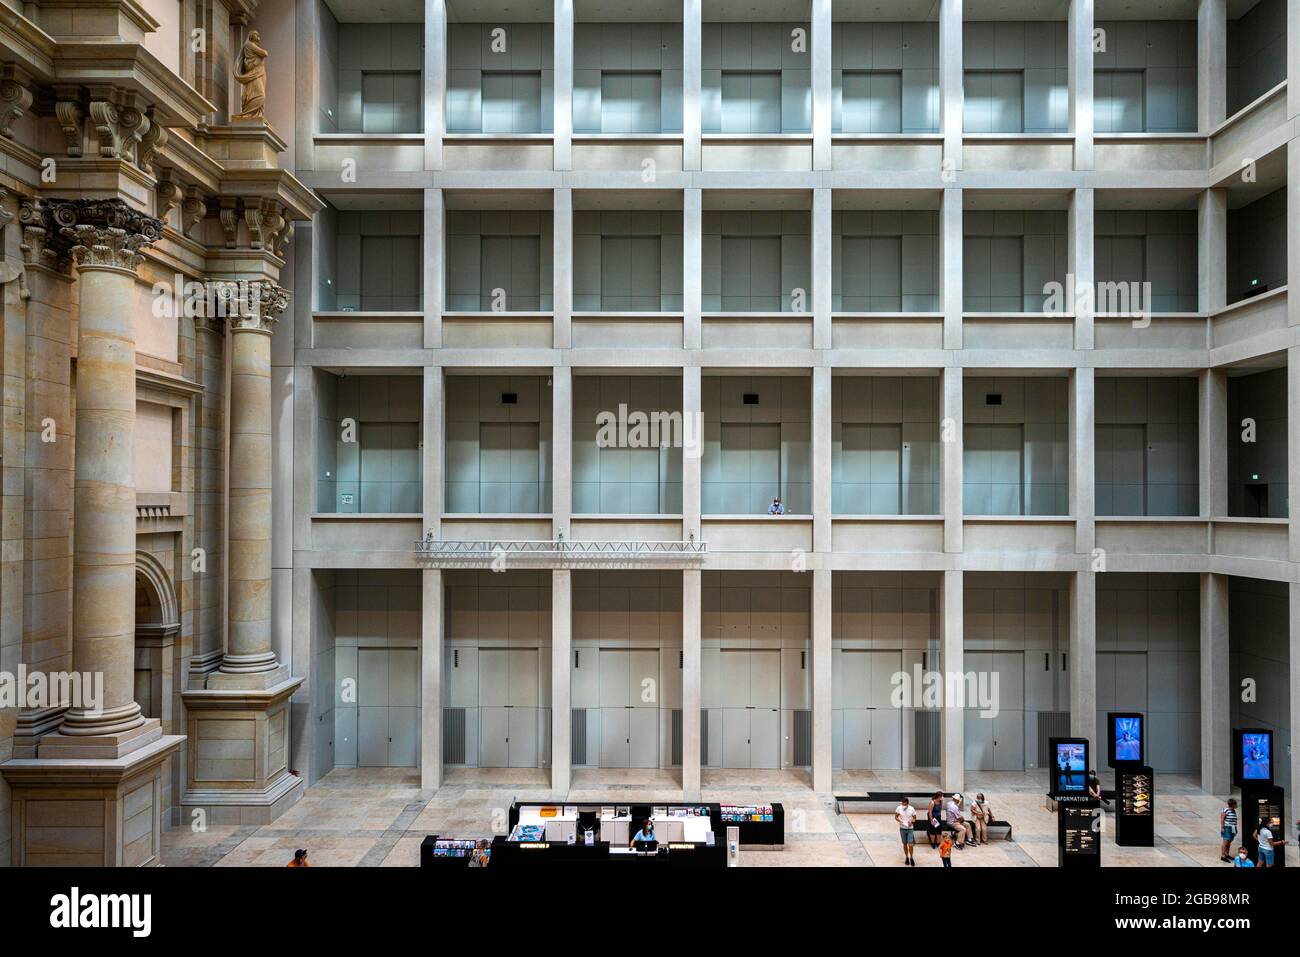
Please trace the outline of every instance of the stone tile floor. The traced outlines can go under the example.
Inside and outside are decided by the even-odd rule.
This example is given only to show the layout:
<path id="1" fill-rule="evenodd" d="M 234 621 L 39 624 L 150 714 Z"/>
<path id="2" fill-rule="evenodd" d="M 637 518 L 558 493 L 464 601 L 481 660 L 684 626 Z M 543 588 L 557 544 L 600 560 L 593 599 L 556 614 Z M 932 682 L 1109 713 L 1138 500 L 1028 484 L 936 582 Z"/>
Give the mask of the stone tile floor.
<path id="1" fill-rule="evenodd" d="M 504 832 L 507 810 L 513 799 L 549 799 L 548 771 L 453 769 L 437 793 L 419 789 L 418 774 L 409 769 L 339 769 L 331 772 L 276 821 L 266 826 L 213 826 L 199 833 L 184 825 L 164 830 L 163 863 L 169 866 L 284 866 L 298 847 L 309 848 L 312 866 L 418 866 L 419 843 L 430 833 L 470 838 Z M 787 845 L 779 852 L 741 852 L 744 866 L 901 866 L 902 858 L 896 826 L 890 814 L 837 814 L 832 799 L 811 792 L 805 772 L 705 770 L 702 801 L 782 802 L 786 810 Z M 1149 848 L 1122 848 L 1103 838 L 1104 866 L 1223 866 L 1218 859 L 1217 821 L 1222 796 L 1205 794 L 1191 776 L 1164 775 L 1158 780 L 1156 846 Z M 1012 821 L 1015 839 L 955 853 L 954 866 L 1056 866 L 1056 820 L 1044 807 L 1042 774 L 999 772 L 968 774 L 970 792 L 983 791 L 997 818 Z M 682 798 L 674 771 L 606 771 L 576 770 L 569 801 L 615 797 L 627 801 L 677 801 Z M 937 778 L 924 772 L 836 772 L 833 789 L 840 794 L 859 794 L 872 790 L 914 789 L 913 803 L 923 805 Z M 917 867 L 940 867 L 938 857 L 918 833 Z M 1297 861 L 1292 845 L 1289 863 Z"/>

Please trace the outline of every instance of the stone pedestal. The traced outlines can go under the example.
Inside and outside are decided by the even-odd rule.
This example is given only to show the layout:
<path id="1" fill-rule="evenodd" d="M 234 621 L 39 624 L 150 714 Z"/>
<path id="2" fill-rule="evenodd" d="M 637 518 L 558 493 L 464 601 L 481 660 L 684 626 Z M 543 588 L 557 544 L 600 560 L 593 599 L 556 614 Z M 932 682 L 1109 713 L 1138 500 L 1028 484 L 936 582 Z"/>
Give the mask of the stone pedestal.
<path id="1" fill-rule="evenodd" d="M 160 862 L 165 760 L 179 749 L 183 736 L 160 736 L 122 758 L 85 760 L 57 758 L 13 759 L 1 767 L 12 794 L 12 862 L 14 866 L 57 866 L 118 867 L 157 866 Z"/>
<path id="2" fill-rule="evenodd" d="M 209 824 L 269 824 L 300 798 L 304 782 L 289 770 L 289 700 L 304 679 L 293 677 L 272 688 L 252 690 L 219 690 L 211 688 L 181 692 L 187 709 L 188 786 L 180 802 L 181 823 L 187 823 L 195 809 L 204 809 Z"/>

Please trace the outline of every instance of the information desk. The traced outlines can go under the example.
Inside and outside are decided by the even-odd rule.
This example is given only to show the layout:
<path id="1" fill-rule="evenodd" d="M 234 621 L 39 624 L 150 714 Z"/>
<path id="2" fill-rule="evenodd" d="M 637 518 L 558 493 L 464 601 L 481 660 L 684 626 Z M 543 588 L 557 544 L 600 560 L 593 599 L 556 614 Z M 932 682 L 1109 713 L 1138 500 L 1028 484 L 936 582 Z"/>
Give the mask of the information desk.
<path id="1" fill-rule="evenodd" d="M 724 843 L 728 826 L 738 826 L 741 849 L 781 849 L 784 844 L 784 812 L 781 804 L 749 805 L 687 803 L 632 803 L 625 800 L 589 800 L 580 804 L 557 804 L 541 802 L 513 802 L 508 819 L 512 837 L 526 836 L 552 843 L 583 842 L 584 830 L 593 830 L 593 839 L 625 847 L 647 819 L 653 821 L 655 838 L 660 844 L 681 843 L 706 843 L 711 831 L 717 844 Z M 521 823 L 529 830 L 525 836 L 515 833 Z"/>
<path id="2" fill-rule="evenodd" d="M 548 868 L 558 866 L 589 864 L 641 866 L 692 867 L 711 867 L 722 868 L 726 866 L 726 848 L 722 840 L 712 845 L 688 843 L 661 844 L 652 853 L 643 853 L 624 846 L 616 846 L 604 841 L 596 841 L 589 845 L 584 843 L 524 842 L 511 840 L 507 837 L 498 836 L 493 840 L 490 866 L 493 871 L 518 868 Z"/>

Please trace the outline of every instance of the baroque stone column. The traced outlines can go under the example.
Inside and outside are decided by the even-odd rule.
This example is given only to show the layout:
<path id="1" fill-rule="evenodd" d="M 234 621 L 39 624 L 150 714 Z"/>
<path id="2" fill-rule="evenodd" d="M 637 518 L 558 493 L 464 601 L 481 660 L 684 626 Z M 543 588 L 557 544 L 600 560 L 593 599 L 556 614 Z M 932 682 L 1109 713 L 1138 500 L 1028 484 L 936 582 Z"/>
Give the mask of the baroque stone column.
<path id="1" fill-rule="evenodd" d="M 271 388 L 271 336 L 276 322 L 289 303 L 289 293 L 268 280 L 219 283 L 225 302 L 238 308 L 228 309 L 227 320 L 232 331 L 230 403 L 228 645 L 218 671 L 208 678 L 208 688 L 266 689 L 281 683 L 289 677 L 289 667 L 279 662 L 273 649 L 271 625 L 272 433 Z"/>
<path id="2" fill-rule="evenodd" d="M 290 769 L 289 699 L 302 683 L 275 654 L 272 639 L 271 589 L 272 569 L 272 441 L 271 338 L 275 323 L 289 303 L 289 293 L 266 278 L 211 280 L 209 301 L 229 328 L 230 385 L 228 510 L 227 643 L 219 668 L 208 674 L 203 686 L 181 692 L 187 711 L 188 753 L 186 790 L 180 802 L 186 818 L 201 809 L 211 823 L 262 824 L 271 822 L 300 797 L 303 783 Z"/>
<path id="3" fill-rule="evenodd" d="M 73 569 L 73 667 L 76 672 L 103 675 L 102 702 L 73 701 L 56 735 L 41 740 L 40 754 L 76 752 L 78 757 L 118 757 L 162 736 L 158 720 L 146 720 L 134 698 L 135 581 L 136 525 L 134 458 L 136 374 L 133 323 L 136 270 L 143 258 L 138 251 L 161 237 L 162 222 L 138 212 L 121 200 L 46 200 L 47 250 L 68 254 L 78 265 L 79 330 L 77 359 Z"/>

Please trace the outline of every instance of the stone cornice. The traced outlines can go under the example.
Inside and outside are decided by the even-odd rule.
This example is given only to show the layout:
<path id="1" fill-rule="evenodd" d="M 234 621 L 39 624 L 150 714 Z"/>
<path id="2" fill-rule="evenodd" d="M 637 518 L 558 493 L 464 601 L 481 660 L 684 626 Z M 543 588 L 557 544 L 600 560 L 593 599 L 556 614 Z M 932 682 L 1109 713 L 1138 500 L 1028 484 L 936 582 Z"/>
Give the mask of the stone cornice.
<path id="1" fill-rule="evenodd" d="M 28 0 L 43 9 L 70 9 L 83 10 L 87 8 L 118 11 L 123 19 L 144 33 L 156 32 L 160 25 L 137 0 Z"/>
<path id="2" fill-rule="evenodd" d="M 257 198 L 277 201 L 286 207 L 287 218 L 291 220 L 308 220 L 325 207 L 324 201 L 292 173 L 287 170 L 278 169 L 248 169 L 228 170 L 223 173 L 220 190 L 222 194 L 250 198 Z"/>
<path id="3" fill-rule="evenodd" d="M 130 43 L 61 42 L 57 44 L 54 56 L 54 71 L 49 81 L 63 85 L 72 84 L 90 86 L 112 85 L 137 94 L 153 106 L 162 125 L 194 128 L 209 114 L 216 112 L 217 107 L 174 73 L 142 45 Z"/>
<path id="4" fill-rule="evenodd" d="M 0 4 L 0 54 L 6 59 L 23 63 L 34 73 L 46 79 L 53 75 L 53 63 L 55 51 L 58 45 L 57 41 L 28 19 L 8 6 Z"/>

